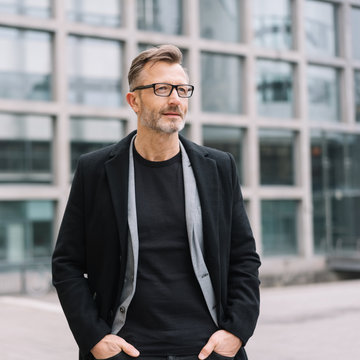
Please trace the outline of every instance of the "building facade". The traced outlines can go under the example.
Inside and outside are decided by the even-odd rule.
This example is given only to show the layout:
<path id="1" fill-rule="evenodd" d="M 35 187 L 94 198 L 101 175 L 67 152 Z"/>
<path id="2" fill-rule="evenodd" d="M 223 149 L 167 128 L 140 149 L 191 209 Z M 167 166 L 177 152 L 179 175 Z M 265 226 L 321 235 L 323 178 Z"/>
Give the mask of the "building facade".
<path id="1" fill-rule="evenodd" d="M 11 277 L 3 291 L 24 283 L 24 274 L 14 277 L 18 270 L 48 264 L 67 199 L 73 173 L 79 155 L 118 141 L 136 127 L 136 119 L 126 103 L 127 71 L 136 53 L 150 46 L 171 43 L 183 49 L 184 62 L 195 90 L 190 104 L 185 136 L 198 143 L 232 152 L 237 162 L 246 206 L 263 262 L 262 276 L 277 274 L 281 276 L 325 270 L 327 256 L 337 250 L 354 252 L 360 248 L 360 97 L 360 0 L 101 0 L 0 0 L 0 276 Z"/>

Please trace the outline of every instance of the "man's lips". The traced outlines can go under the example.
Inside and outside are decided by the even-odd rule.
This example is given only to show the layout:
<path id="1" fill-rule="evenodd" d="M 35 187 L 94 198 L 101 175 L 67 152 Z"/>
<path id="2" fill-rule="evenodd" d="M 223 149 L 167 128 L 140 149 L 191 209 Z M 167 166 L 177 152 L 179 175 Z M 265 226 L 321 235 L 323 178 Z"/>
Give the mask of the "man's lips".
<path id="1" fill-rule="evenodd" d="M 166 116 L 180 116 L 180 114 L 175 112 L 164 112 L 163 114 Z"/>

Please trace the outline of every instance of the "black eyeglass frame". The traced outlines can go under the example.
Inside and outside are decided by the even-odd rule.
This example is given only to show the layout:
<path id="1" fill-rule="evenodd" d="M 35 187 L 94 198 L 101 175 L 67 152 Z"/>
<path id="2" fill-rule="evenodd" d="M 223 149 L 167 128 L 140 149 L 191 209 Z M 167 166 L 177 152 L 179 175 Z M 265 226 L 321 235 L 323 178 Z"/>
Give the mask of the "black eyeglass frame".
<path id="1" fill-rule="evenodd" d="M 131 90 L 131 92 L 144 89 L 153 88 L 154 94 L 157 96 L 164 97 L 170 97 L 175 87 L 177 93 L 180 98 L 189 98 L 193 95 L 194 87 L 193 85 L 187 84 L 181 84 L 175 85 L 167 83 L 154 83 L 152 84 L 146 85 L 135 87 L 135 88 Z M 156 85 L 167 85 L 172 87 L 169 94 L 167 95 L 160 95 L 156 93 Z M 189 96 L 184 96 L 180 95 L 178 91 L 178 87 L 182 87 L 180 86 L 185 86 L 189 87 L 191 91 Z"/>

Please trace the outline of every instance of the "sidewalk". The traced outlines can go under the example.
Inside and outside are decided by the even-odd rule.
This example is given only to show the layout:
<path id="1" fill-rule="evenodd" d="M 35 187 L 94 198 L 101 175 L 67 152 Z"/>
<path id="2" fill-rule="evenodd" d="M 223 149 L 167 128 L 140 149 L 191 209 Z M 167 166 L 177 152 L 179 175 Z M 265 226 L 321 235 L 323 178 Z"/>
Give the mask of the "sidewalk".
<path id="1" fill-rule="evenodd" d="M 295 287 L 263 289 L 262 298 L 261 314 L 256 332 L 247 345 L 249 360 L 360 360 L 360 281 L 353 281 L 297 286 Z"/>
<path id="2" fill-rule="evenodd" d="M 347 281 L 343 282 L 298 286 L 283 288 L 268 288 L 262 290 L 262 303 L 261 316 L 255 334 L 248 344 L 247 349 L 249 360 L 360 360 L 360 281 Z M 60 307 L 55 294 L 51 293 L 40 298 L 0 296 L 0 338 L 1 360 L 77 360 L 77 348 Z"/>

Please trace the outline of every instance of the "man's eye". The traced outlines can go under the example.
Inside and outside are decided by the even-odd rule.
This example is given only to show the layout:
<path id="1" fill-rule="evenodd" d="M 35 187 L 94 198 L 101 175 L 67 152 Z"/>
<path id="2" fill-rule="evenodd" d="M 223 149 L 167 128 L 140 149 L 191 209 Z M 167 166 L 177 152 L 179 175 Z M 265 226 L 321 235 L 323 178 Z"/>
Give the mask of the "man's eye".
<path id="1" fill-rule="evenodd" d="M 162 86 L 157 87 L 157 90 L 160 91 L 167 91 L 169 87 L 164 85 Z"/>

